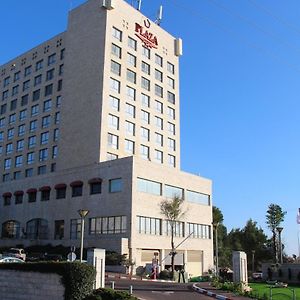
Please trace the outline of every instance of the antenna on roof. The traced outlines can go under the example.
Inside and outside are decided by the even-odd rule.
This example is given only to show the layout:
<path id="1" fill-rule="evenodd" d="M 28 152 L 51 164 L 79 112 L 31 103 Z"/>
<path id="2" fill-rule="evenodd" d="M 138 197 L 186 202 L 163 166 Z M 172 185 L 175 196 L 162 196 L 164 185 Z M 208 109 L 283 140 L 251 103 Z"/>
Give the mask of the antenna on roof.
<path id="1" fill-rule="evenodd" d="M 141 11 L 142 0 L 136 0 L 138 1 L 138 5 L 137 10 L 140 11 Z"/>
<path id="2" fill-rule="evenodd" d="M 157 14 L 157 18 L 155 22 L 159 27 L 160 25 L 162 20 L 163 14 L 163 7 L 161 4 L 160 6 Z"/>

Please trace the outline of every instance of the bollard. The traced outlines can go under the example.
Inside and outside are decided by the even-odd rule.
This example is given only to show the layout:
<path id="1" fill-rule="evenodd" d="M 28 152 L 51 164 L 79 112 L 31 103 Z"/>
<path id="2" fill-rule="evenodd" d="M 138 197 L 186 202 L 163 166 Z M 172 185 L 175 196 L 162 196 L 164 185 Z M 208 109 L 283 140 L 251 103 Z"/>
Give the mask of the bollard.
<path id="1" fill-rule="evenodd" d="M 132 295 L 133 291 L 133 286 L 131 284 L 129 287 L 129 294 Z"/>
<path id="2" fill-rule="evenodd" d="M 115 287 L 115 282 L 113 280 L 111 283 L 111 287 L 114 291 Z"/>

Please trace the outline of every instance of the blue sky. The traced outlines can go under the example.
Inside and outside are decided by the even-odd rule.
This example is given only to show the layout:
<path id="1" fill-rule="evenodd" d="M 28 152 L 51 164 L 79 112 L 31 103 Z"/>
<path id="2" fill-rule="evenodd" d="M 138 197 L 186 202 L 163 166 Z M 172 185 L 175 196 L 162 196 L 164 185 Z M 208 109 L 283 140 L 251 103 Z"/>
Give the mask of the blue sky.
<path id="1" fill-rule="evenodd" d="M 270 236 L 270 232 L 265 226 L 265 215 L 269 203 L 279 204 L 287 213 L 283 227 L 282 238 L 288 254 L 298 253 L 296 214 L 299 206 L 300 189 L 300 100 L 300 2 L 296 0 L 240 0 L 143 0 L 142 12 L 153 19 L 160 4 L 164 5 L 164 16 L 162 27 L 175 36 L 183 38 L 184 54 L 181 59 L 181 169 L 213 179 L 213 202 L 224 213 L 224 222 L 228 229 L 244 227 L 247 220 L 251 218 Z M 68 10 L 84 2 L 83 0 L 29 0 L 25 1 L 12 0 L 0 2 L 1 23 L 0 65 L 66 29 Z"/>

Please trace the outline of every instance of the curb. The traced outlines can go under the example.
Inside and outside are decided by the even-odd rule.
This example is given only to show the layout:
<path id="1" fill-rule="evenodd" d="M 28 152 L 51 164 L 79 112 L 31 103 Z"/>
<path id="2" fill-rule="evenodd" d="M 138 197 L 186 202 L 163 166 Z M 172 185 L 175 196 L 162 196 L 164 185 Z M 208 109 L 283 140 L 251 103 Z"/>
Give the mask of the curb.
<path id="1" fill-rule="evenodd" d="M 168 280 L 152 279 L 143 278 L 127 276 L 122 276 L 121 274 L 111 275 L 106 274 L 105 277 L 105 279 L 109 280 L 110 279 L 120 279 L 135 280 L 157 282 L 163 282 L 174 283 L 174 281 Z"/>
<path id="2" fill-rule="evenodd" d="M 216 299 L 223 300 L 234 300 L 231 298 L 226 296 L 220 295 L 217 294 L 204 289 L 196 286 L 196 284 L 192 284 L 194 285 L 192 286 L 195 291 L 202 294 L 212 297 Z"/>

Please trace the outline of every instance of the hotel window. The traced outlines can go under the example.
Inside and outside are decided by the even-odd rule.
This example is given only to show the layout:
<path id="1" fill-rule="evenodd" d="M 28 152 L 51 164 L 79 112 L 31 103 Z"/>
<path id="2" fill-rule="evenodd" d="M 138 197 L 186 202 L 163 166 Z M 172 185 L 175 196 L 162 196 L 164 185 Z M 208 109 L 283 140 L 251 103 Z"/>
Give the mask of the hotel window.
<path id="1" fill-rule="evenodd" d="M 163 226 L 164 224 L 164 229 L 163 231 L 165 235 L 169 236 L 173 233 L 175 237 L 184 237 L 184 222 L 174 221 L 165 220 Z M 172 229 L 173 226 L 173 231 Z"/>
<path id="2" fill-rule="evenodd" d="M 133 118 L 135 118 L 135 106 L 134 106 L 130 104 L 126 103 L 126 111 L 127 115 L 128 115 Z"/>
<path id="3" fill-rule="evenodd" d="M 136 74 L 135 72 L 128 69 L 127 70 L 126 76 L 128 81 L 135 84 L 136 82 Z"/>
<path id="4" fill-rule="evenodd" d="M 4 137 L 4 133 L 2 132 L 0 132 L 0 141 L 3 141 Z"/>
<path id="5" fill-rule="evenodd" d="M 121 65 L 118 63 L 114 61 L 111 61 L 111 72 L 115 74 L 120 76 L 121 74 Z"/>
<path id="6" fill-rule="evenodd" d="M 119 111 L 120 104 L 120 100 L 118 98 L 111 96 L 109 96 L 110 106 L 113 110 Z"/>
<path id="7" fill-rule="evenodd" d="M 116 178 L 118 179 L 110 179 L 109 182 L 109 191 L 110 193 L 121 192 L 123 188 L 123 183 L 121 178 Z"/>
<path id="8" fill-rule="evenodd" d="M 125 139 L 125 151 L 130 154 L 134 154 L 134 151 L 135 145 L 134 141 L 129 140 Z"/>
<path id="9" fill-rule="evenodd" d="M 150 91 L 150 80 L 147 79 L 143 77 L 141 77 L 141 87 L 149 91 Z"/>
<path id="10" fill-rule="evenodd" d="M 5 182 L 10 181 L 10 174 L 8 173 L 4 174 L 3 173 L 2 181 Z"/>
<path id="11" fill-rule="evenodd" d="M 31 116 L 34 116 L 38 114 L 39 110 L 39 105 L 38 104 L 31 107 Z"/>
<path id="12" fill-rule="evenodd" d="M 52 158 L 55 159 L 57 157 L 58 153 L 58 147 L 57 146 L 53 146 L 52 149 Z"/>
<path id="13" fill-rule="evenodd" d="M 41 145 L 44 145 L 48 143 L 49 139 L 49 132 L 43 132 L 45 133 L 41 133 L 40 140 Z"/>
<path id="14" fill-rule="evenodd" d="M 160 71 L 156 69 L 155 70 L 155 79 L 161 82 L 163 82 L 163 73 Z"/>
<path id="15" fill-rule="evenodd" d="M 155 63 L 158 64 L 161 68 L 163 65 L 163 58 L 157 54 L 155 54 Z"/>
<path id="16" fill-rule="evenodd" d="M 6 193 L 8 194 L 4 194 L 3 197 L 4 202 L 4 206 L 7 206 L 11 204 L 11 197 L 12 197 L 11 193 Z M 3 238 L 3 235 L 2 236 Z"/>
<path id="17" fill-rule="evenodd" d="M 127 220 L 126 216 L 112 216 L 108 217 L 104 217 L 90 218 L 89 229 L 89 234 L 93 235 L 110 234 L 115 234 L 126 233 L 127 227 L 126 222 L 127 224 Z"/>
<path id="18" fill-rule="evenodd" d="M 60 122 L 60 112 L 56 112 L 55 114 L 54 121 L 55 124 L 59 124 Z"/>
<path id="19" fill-rule="evenodd" d="M 36 64 L 36 69 L 35 67 L 36 71 L 37 71 L 43 68 L 43 60 L 39 60 Z"/>
<path id="20" fill-rule="evenodd" d="M 45 86 L 45 91 L 44 95 L 45 97 L 51 95 L 53 90 L 53 84 L 52 84 Z"/>
<path id="21" fill-rule="evenodd" d="M 173 103 L 171 104 L 175 104 L 175 94 L 172 93 L 168 91 L 168 102 Z"/>
<path id="22" fill-rule="evenodd" d="M 27 155 L 27 162 L 28 166 L 29 164 L 33 164 L 35 160 L 35 153 L 33 152 L 29 152 Z"/>
<path id="23" fill-rule="evenodd" d="M 129 47 L 136 51 L 137 47 L 137 41 L 130 37 L 128 37 L 128 47 Z"/>
<path id="24" fill-rule="evenodd" d="M 21 204 L 23 201 L 23 191 L 18 191 L 14 193 L 15 197 L 15 204 Z"/>
<path id="25" fill-rule="evenodd" d="M 56 192 L 56 199 L 65 199 L 66 197 L 66 186 L 65 184 L 62 184 L 55 186 Z"/>
<path id="26" fill-rule="evenodd" d="M 28 80 L 24 82 L 23 85 L 23 91 L 27 90 L 28 88 L 29 90 L 30 84 L 30 80 Z"/>
<path id="27" fill-rule="evenodd" d="M 0 114 L 5 114 L 6 112 L 7 105 L 6 104 L 2 104 L 4 105 L 1 105 Z"/>
<path id="28" fill-rule="evenodd" d="M 175 83 L 174 79 L 173 79 L 169 77 L 167 77 L 167 82 L 169 86 L 173 89 L 175 88 Z"/>
<path id="29" fill-rule="evenodd" d="M 28 148 L 33 148 L 36 144 L 36 136 L 32 136 L 28 138 Z"/>
<path id="30" fill-rule="evenodd" d="M 54 226 L 55 228 L 54 239 L 61 240 L 64 238 L 64 220 L 55 220 L 55 226 Z"/>
<path id="31" fill-rule="evenodd" d="M 12 90 L 12 96 L 16 95 L 17 93 L 18 95 L 19 85 L 16 86 L 14 86 Z"/>
<path id="32" fill-rule="evenodd" d="M 109 127 L 113 128 L 117 130 L 119 129 L 119 119 L 118 117 L 111 114 L 109 114 L 108 119 L 108 121 Z"/>
<path id="33" fill-rule="evenodd" d="M 110 78 L 110 90 L 116 92 L 116 93 L 120 93 L 120 81 L 116 80 L 117 79 Z"/>
<path id="34" fill-rule="evenodd" d="M 55 53 L 49 56 L 48 57 L 48 66 L 49 66 L 55 63 L 56 61 L 56 54 Z"/>
<path id="35" fill-rule="evenodd" d="M 26 67 L 24 72 L 24 76 L 27 76 L 31 74 L 31 66 L 27 66 L 29 67 Z"/>
<path id="36" fill-rule="evenodd" d="M 141 145 L 140 148 L 140 153 L 142 158 L 145 159 L 149 160 L 149 147 L 144 145 Z"/>
<path id="37" fill-rule="evenodd" d="M 18 140 L 17 142 L 17 146 L 16 151 L 22 151 L 24 148 L 24 140 L 22 139 L 23 140 Z"/>
<path id="38" fill-rule="evenodd" d="M 126 134 L 133 136 L 135 135 L 135 124 L 128 121 L 125 121 L 125 126 Z"/>
<path id="39" fill-rule="evenodd" d="M 121 58 L 121 48 L 114 44 L 112 44 L 111 53 L 116 56 L 116 57 Z"/>
<path id="40" fill-rule="evenodd" d="M 3 147 L 4 146 L 0 145 L 0 156 L 3 152 Z"/>
<path id="41" fill-rule="evenodd" d="M 23 124 L 19 126 L 18 129 L 18 136 L 21 136 L 25 134 L 25 125 Z"/>
<path id="42" fill-rule="evenodd" d="M 44 101 L 43 106 L 43 111 L 46 112 L 51 110 L 52 103 L 51 99 Z"/>
<path id="43" fill-rule="evenodd" d="M 150 107 L 150 97 L 148 95 L 142 94 L 141 95 L 141 100 L 142 106 Z"/>
<path id="44" fill-rule="evenodd" d="M 3 87 L 7 87 L 5 86 L 9 85 L 10 81 L 10 77 L 6 77 L 3 82 Z"/>
<path id="45" fill-rule="evenodd" d="M 187 223 L 188 228 L 187 229 L 187 234 L 194 238 L 209 239 L 211 239 L 211 226 L 209 225 L 199 224 L 191 223 Z"/>
<path id="46" fill-rule="evenodd" d="M 21 72 L 19 71 L 15 73 L 14 76 L 14 82 L 15 82 L 20 79 L 20 76 Z"/>
<path id="47" fill-rule="evenodd" d="M 10 128 L 7 132 L 7 139 L 9 140 L 13 138 L 14 134 L 14 128 Z M 0 139 L 1 141 L 1 137 Z"/>
<path id="48" fill-rule="evenodd" d="M 176 161 L 175 156 L 172 155 L 168 155 L 168 164 L 173 167 L 175 167 Z"/>
<path id="49" fill-rule="evenodd" d="M 157 218 L 146 217 L 142 216 L 137 216 L 137 229 L 139 233 L 144 234 L 157 235 L 161 235 L 162 233 L 161 227 L 162 220 Z"/>
<path id="50" fill-rule="evenodd" d="M 21 154 L 19 157 L 18 155 L 15 159 L 15 167 L 21 167 L 23 162 L 23 157 Z"/>
<path id="51" fill-rule="evenodd" d="M 5 125 L 5 118 L 1 118 L 0 121 L 0 128 L 3 128 Z"/>
<path id="52" fill-rule="evenodd" d="M 170 73 L 174 74 L 175 70 L 174 65 L 172 63 L 168 62 L 167 63 L 167 69 Z"/>
<path id="53" fill-rule="evenodd" d="M 12 153 L 13 151 L 13 145 L 14 144 L 10 143 L 6 145 L 6 153 L 7 155 Z"/>
<path id="54" fill-rule="evenodd" d="M 30 132 L 34 132 L 37 128 L 37 120 L 34 120 L 30 122 Z"/>
<path id="55" fill-rule="evenodd" d="M 162 130 L 163 130 L 163 119 L 156 116 L 155 117 L 155 123 L 156 127 L 157 127 Z"/>
<path id="56" fill-rule="evenodd" d="M 162 103 L 159 101 L 155 100 L 155 107 L 156 111 L 161 112 L 159 113 L 163 113 L 163 103 Z"/>
<path id="57" fill-rule="evenodd" d="M 150 65 L 146 63 L 143 61 L 142 60 L 141 68 L 142 72 L 147 73 L 145 74 L 150 75 Z"/>
<path id="58" fill-rule="evenodd" d="M 16 109 L 17 107 L 17 99 L 14 99 L 14 100 L 10 102 L 10 111 L 12 111 Z"/>
<path id="59" fill-rule="evenodd" d="M 54 76 L 54 73 L 55 69 L 54 68 L 49 70 L 48 70 L 46 74 L 46 81 L 52 80 Z"/>
<path id="60" fill-rule="evenodd" d="M 170 107 L 168 107 L 168 116 L 172 119 L 174 120 L 175 118 L 175 109 L 174 109 Z"/>
<path id="61" fill-rule="evenodd" d="M 168 131 L 173 135 L 175 135 L 175 125 L 172 123 L 168 122 Z"/>
<path id="62" fill-rule="evenodd" d="M 112 36 L 121 42 L 122 40 L 122 31 L 121 31 L 118 29 L 114 27 L 112 29 Z"/>
<path id="63" fill-rule="evenodd" d="M 162 98 L 163 96 L 163 88 L 160 86 L 156 84 L 155 85 L 155 95 L 156 95 Z"/>
<path id="64" fill-rule="evenodd" d="M 63 60 L 65 56 L 65 49 L 62 49 L 60 52 L 60 60 Z"/>
<path id="65" fill-rule="evenodd" d="M 26 169 L 25 172 L 25 177 L 32 177 L 33 175 L 33 168 L 28 168 L 30 169 Z"/>
<path id="66" fill-rule="evenodd" d="M 38 175 L 46 174 L 47 169 L 46 165 L 41 165 L 43 166 L 39 166 L 38 169 Z"/>
<path id="67" fill-rule="evenodd" d="M 175 147 L 176 143 L 175 145 L 175 140 L 170 138 L 168 138 L 168 144 L 169 150 L 174 151 L 175 151 Z"/>
<path id="68" fill-rule="evenodd" d="M 148 179 L 137 178 L 137 190 L 140 192 L 151 194 L 159 196 L 163 195 L 162 194 L 162 184 L 158 182 L 147 180 Z"/>
<path id="69" fill-rule="evenodd" d="M 46 128 L 50 126 L 50 122 L 51 118 L 49 114 L 48 116 L 43 117 L 42 120 L 42 128 Z"/>
<path id="70" fill-rule="evenodd" d="M 31 202 L 36 202 L 37 197 L 37 193 L 36 189 L 30 189 L 27 191 L 28 197 L 28 202 L 33 203 Z"/>
<path id="71" fill-rule="evenodd" d="M 107 161 L 114 160 L 118 158 L 118 155 L 111 153 L 108 152 L 107 155 Z"/>
<path id="72" fill-rule="evenodd" d="M 143 46 L 142 47 L 142 56 L 146 57 L 146 58 L 150 59 L 150 49 Z"/>
<path id="73" fill-rule="evenodd" d="M 41 84 L 42 80 L 42 75 L 39 75 L 35 77 L 34 80 L 34 86 L 36 86 L 40 84 Z"/>
<path id="74" fill-rule="evenodd" d="M 59 66 L 59 76 L 63 75 L 64 71 L 64 64 L 63 64 Z"/>
<path id="75" fill-rule="evenodd" d="M 150 122 L 150 113 L 143 110 L 141 110 L 141 119 L 143 123 L 149 124 Z"/>
<path id="76" fill-rule="evenodd" d="M 206 194 L 196 192 L 187 190 L 186 193 L 186 200 L 190 202 L 197 203 L 197 204 L 210 205 L 210 196 Z"/>
<path id="77" fill-rule="evenodd" d="M 130 100 L 135 101 L 136 97 L 136 90 L 134 88 L 127 86 L 126 89 L 127 98 Z"/>
<path id="78" fill-rule="evenodd" d="M 49 201 L 50 199 L 50 191 L 51 191 L 50 187 L 44 187 L 41 191 L 41 201 Z"/>
<path id="79" fill-rule="evenodd" d="M 48 158 L 48 149 L 47 148 L 39 150 L 39 161 L 46 161 Z"/>
<path id="80" fill-rule="evenodd" d="M 8 98 L 8 92 L 10 91 L 7 90 L 3 92 L 2 95 L 2 101 L 3 101 Z"/>
<path id="81" fill-rule="evenodd" d="M 98 180 L 99 179 L 95 179 L 95 183 L 92 179 L 92 182 L 89 182 L 90 186 L 90 193 L 91 195 L 96 194 L 100 194 L 101 192 L 102 187 L 102 183 L 100 179 Z"/>
<path id="82" fill-rule="evenodd" d="M 29 97 L 27 93 L 26 95 L 22 96 L 21 101 L 21 106 L 24 106 L 28 104 L 28 99 Z"/>
<path id="83" fill-rule="evenodd" d="M 12 163 L 11 158 L 7 158 L 9 159 L 5 159 L 4 162 L 4 169 L 6 170 L 11 168 L 11 161 Z"/>
<path id="84" fill-rule="evenodd" d="M 114 149 L 118 149 L 118 136 L 108 133 L 108 146 Z"/>
<path id="85" fill-rule="evenodd" d="M 132 66 L 135 67 L 136 67 L 136 56 L 132 55 L 133 54 L 128 53 L 127 63 Z"/>
<path id="86" fill-rule="evenodd" d="M 162 146 L 163 146 L 163 135 L 159 134 L 160 133 L 155 133 L 155 141 L 157 145 Z"/>
<path id="87" fill-rule="evenodd" d="M 70 224 L 70 239 L 79 239 L 81 235 L 81 219 L 71 219 Z"/>
<path id="88" fill-rule="evenodd" d="M 155 157 L 154 157 L 157 162 L 162 163 L 163 163 L 163 152 L 158 150 L 155 150 Z"/>
<path id="89" fill-rule="evenodd" d="M 141 134 L 141 138 L 145 141 L 149 141 L 150 137 L 150 130 L 146 128 L 142 127 L 141 128 L 140 130 Z"/>
<path id="90" fill-rule="evenodd" d="M 16 114 L 13 114 L 9 115 L 9 124 L 12 124 L 16 122 Z"/>
<path id="91" fill-rule="evenodd" d="M 21 171 L 15 171 L 13 174 L 13 176 L 14 180 L 18 180 L 21 179 Z"/>
<path id="92" fill-rule="evenodd" d="M 61 105 L 61 103 L 62 97 L 61 96 L 57 96 L 56 101 L 56 106 L 58 109 Z"/>
<path id="93" fill-rule="evenodd" d="M 55 128 L 57 129 L 54 129 L 53 134 L 53 141 L 57 141 L 59 137 L 59 129 Z"/>
<path id="94" fill-rule="evenodd" d="M 24 110 L 20 111 L 19 116 L 19 120 L 22 121 L 26 119 L 27 111 L 25 108 Z"/>

